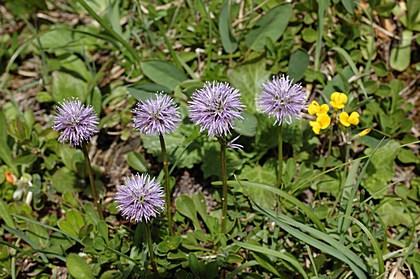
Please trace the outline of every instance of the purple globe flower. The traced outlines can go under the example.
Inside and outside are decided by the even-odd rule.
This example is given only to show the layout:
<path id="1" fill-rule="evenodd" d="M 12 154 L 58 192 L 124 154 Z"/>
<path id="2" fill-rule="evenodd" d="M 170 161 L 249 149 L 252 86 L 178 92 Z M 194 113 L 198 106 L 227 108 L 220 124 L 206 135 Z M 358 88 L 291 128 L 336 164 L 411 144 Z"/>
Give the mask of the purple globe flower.
<path id="1" fill-rule="evenodd" d="M 149 174 L 143 175 L 136 174 L 136 176 L 132 175 L 132 178 L 125 178 L 125 185 L 117 186 L 118 191 L 114 199 L 121 204 L 116 207 L 121 213 L 122 216 L 131 221 L 142 222 L 142 221 L 149 222 L 151 217 L 155 218 L 160 213 L 164 210 L 165 201 L 163 199 L 164 194 L 163 189 L 158 182 L 154 178 L 150 179 Z"/>
<path id="2" fill-rule="evenodd" d="M 192 101 L 189 102 L 190 112 L 190 119 L 200 126 L 201 124 L 200 132 L 208 129 L 208 136 L 217 136 L 221 137 L 230 134 L 230 129 L 234 127 L 234 119 L 243 119 L 241 113 L 244 109 L 240 99 L 240 95 L 238 90 L 232 87 L 227 83 L 220 83 L 215 81 L 212 83 L 205 83 L 204 88 L 196 91 L 191 97 Z"/>
<path id="3" fill-rule="evenodd" d="M 173 101 L 169 96 L 162 93 L 156 94 L 156 99 L 149 99 L 144 102 L 143 101 L 139 102 L 137 106 L 133 111 L 134 115 L 133 119 L 133 128 L 140 131 L 141 134 L 147 135 L 151 134 L 154 135 L 158 134 L 163 135 L 167 133 L 173 132 L 177 126 L 181 121 L 180 114 L 177 109 Z"/>
<path id="4" fill-rule="evenodd" d="M 291 124 L 292 118 L 300 119 L 300 114 L 302 110 L 306 105 L 306 101 L 305 92 L 301 90 L 301 84 L 296 84 L 292 85 L 293 80 L 289 80 L 289 77 L 284 75 L 280 78 L 275 76 L 272 81 L 268 81 L 262 85 L 262 91 L 256 99 L 259 109 L 261 109 L 263 113 L 267 113 L 269 117 L 274 116 L 276 119 L 275 124 L 279 122 L 279 126 L 284 121 L 289 124 Z"/>
<path id="5" fill-rule="evenodd" d="M 99 131 L 97 127 L 99 123 L 99 119 L 91 105 L 86 107 L 77 99 L 73 99 L 71 100 L 66 100 L 59 104 L 56 115 L 53 120 L 54 124 L 52 128 L 54 130 L 63 132 L 57 140 L 61 142 L 69 142 L 70 146 L 75 147 L 81 145 L 83 141 L 89 142 L 93 135 Z"/>

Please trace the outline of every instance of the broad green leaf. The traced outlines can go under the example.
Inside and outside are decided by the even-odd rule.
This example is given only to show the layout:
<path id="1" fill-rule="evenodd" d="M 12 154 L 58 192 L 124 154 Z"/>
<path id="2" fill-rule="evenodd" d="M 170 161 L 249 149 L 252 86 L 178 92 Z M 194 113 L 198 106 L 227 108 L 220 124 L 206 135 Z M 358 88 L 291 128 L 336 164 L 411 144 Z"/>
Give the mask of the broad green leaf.
<path id="1" fill-rule="evenodd" d="M 263 59 L 255 63 L 242 65 L 227 73 L 231 84 L 241 92 L 242 96 L 242 101 L 246 108 L 247 112 L 252 113 L 256 112 L 255 100 L 255 96 L 261 92 L 261 87 L 262 83 L 267 82 L 267 79 L 271 76 L 270 72 L 266 70 L 266 60 Z"/>
<path id="2" fill-rule="evenodd" d="M 250 137 L 255 136 L 256 132 L 257 132 L 258 122 L 257 118 L 253 115 L 245 111 L 245 112 L 242 113 L 243 120 L 239 121 L 235 119 L 234 121 L 235 125 L 233 129 L 239 134 Z"/>
<path id="3" fill-rule="evenodd" d="M 6 225 L 12 228 L 12 229 L 16 229 L 15 223 L 14 222 L 9 212 L 6 202 L 2 199 L 0 199 L 0 219 L 2 219 Z"/>
<path id="4" fill-rule="evenodd" d="M 413 34 L 413 32 L 409 30 L 404 30 L 402 34 L 402 38 L 399 45 L 395 47 L 391 50 L 390 61 L 390 67 L 396 70 L 401 72 L 407 69 L 410 64 L 411 46 L 411 42 Z"/>
<path id="5" fill-rule="evenodd" d="M 366 170 L 366 179 L 362 180 L 362 185 L 374 198 L 379 199 L 384 197 L 388 191 L 388 183 L 394 175 L 395 170 L 394 167 L 394 161 L 399 151 L 400 146 L 397 141 L 390 140 L 386 145 L 379 148 L 376 153 L 372 156 L 370 164 Z M 372 148 L 365 149 L 365 154 L 368 155 L 373 152 Z"/>
<path id="6" fill-rule="evenodd" d="M 65 191 L 75 191 L 76 189 L 80 190 L 81 185 L 78 179 L 74 173 L 66 167 L 63 167 L 59 169 L 52 175 L 52 185 L 57 192 L 62 193 Z"/>
<path id="7" fill-rule="evenodd" d="M 66 261 L 66 265 L 70 274 L 76 279 L 94 279 L 94 276 L 88 264 L 80 257 L 76 254 L 70 253 L 67 257 Z"/>
<path id="8" fill-rule="evenodd" d="M 316 41 L 317 37 L 317 33 L 315 29 L 308 27 L 310 28 L 305 28 L 302 32 L 302 38 L 305 42 L 310 43 L 312 43 Z"/>
<path id="9" fill-rule="evenodd" d="M 387 76 L 389 72 L 385 63 L 386 62 L 381 61 L 375 62 L 377 63 L 372 64 L 372 68 L 374 69 L 375 73 L 378 77 L 383 77 Z"/>
<path id="10" fill-rule="evenodd" d="M 166 87 L 172 91 L 174 91 L 177 86 L 183 81 L 187 79 L 186 75 L 181 70 L 174 66 L 166 62 L 158 60 L 148 60 L 142 61 L 140 63 L 141 68 L 146 76 L 157 84 L 162 85 Z"/>
<path id="11" fill-rule="evenodd" d="M 153 97 L 154 94 L 158 92 L 163 92 L 167 94 L 169 94 L 172 92 L 168 88 L 162 85 L 156 84 L 152 84 L 149 83 L 145 84 L 138 84 L 133 86 L 127 87 L 127 90 L 139 101 L 144 101 Z"/>
<path id="12" fill-rule="evenodd" d="M 189 197 L 185 195 L 180 196 L 182 197 L 177 198 L 175 202 L 177 210 L 179 211 L 179 213 L 187 217 L 192 221 L 195 228 L 195 229 L 200 230 L 201 228 L 197 217 L 197 213 L 193 200 Z"/>
<path id="13" fill-rule="evenodd" d="M 77 98 L 83 102 L 85 101 L 88 94 L 87 89 L 87 84 L 86 82 L 67 73 L 62 72 L 58 71 L 53 71 L 52 76 L 52 95 L 56 103 L 63 102 L 61 101 L 73 98 Z"/>
<path id="14" fill-rule="evenodd" d="M 202 162 L 201 168 L 203 172 L 204 177 L 207 178 L 213 175 L 221 179 L 221 175 L 220 148 L 220 144 L 215 142 L 205 142 L 204 145 L 204 153 L 202 156 Z M 237 171 L 241 170 L 245 160 L 239 156 L 237 152 L 234 152 L 227 148 L 226 156 L 227 166 L 227 173 L 228 177 L 232 175 Z"/>
<path id="15" fill-rule="evenodd" d="M 12 154 L 11 150 L 8 145 L 7 142 L 2 139 L 0 139 L 0 158 L 8 167 L 12 169 L 13 173 L 16 174 L 18 173 L 16 166 L 13 164 L 12 159 Z"/>
<path id="16" fill-rule="evenodd" d="M 226 3 L 223 7 L 220 13 L 219 22 L 219 31 L 221 39 L 222 44 L 224 49 L 226 53 L 232 53 L 236 51 L 238 47 L 238 44 L 235 37 L 233 36 L 232 27 L 232 21 L 230 16 L 231 14 L 232 1 L 228 0 Z"/>
<path id="17" fill-rule="evenodd" d="M 407 24 L 409 29 L 418 31 L 417 26 L 420 22 L 420 1 L 416 0 L 408 0 L 406 1 L 407 9 Z"/>
<path id="18" fill-rule="evenodd" d="M 289 74 L 290 78 L 294 80 L 295 83 L 300 80 L 304 77 L 305 72 L 309 65 L 309 56 L 306 51 L 307 50 L 301 49 L 297 49 L 291 56 L 289 62 Z"/>
<path id="19" fill-rule="evenodd" d="M 353 14 L 354 12 L 355 7 L 355 3 L 354 0 L 341 0 L 341 1 L 343 5 L 347 11 L 348 13 Z"/>
<path id="20" fill-rule="evenodd" d="M 399 225 L 403 225 L 406 226 L 410 225 L 412 221 L 408 213 L 406 213 L 404 207 L 400 205 L 398 201 L 389 201 L 389 200 L 380 206 L 376 212 L 381 218 L 384 223 L 385 227 L 394 227 Z"/>
<path id="21" fill-rule="evenodd" d="M 34 241 L 34 243 L 35 243 L 40 246 L 43 247 L 47 244 L 49 239 L 49 235 L 46 229 L 39 225 L 31 222 L 28 222 L 27 225 L 27 229 L 28 227 L 27 233 L 28 237 Z"/>
<path id="22" fill-rule="evenodd" d="M 275 43 L 281 36 L 285 30 L 288 24 L 292 14 L 292 8 L 291 4 L 283 4 L 274 8 L 269 11 L 265 15 L 261 17 L 253 27 L 246 37 L 246 43 L 247 47 L 253 49 L 251 50 L 259 51 L 263 50 L 265 45 L 266 39 L 264 38 L 269 37 Z"/>
<path id="23" fill-rule="evenodd" d="M 127 162 L 129 165 L 129 166 L 138 171 L 143 172 L 148 172 L 148 167 L 147 162 L 144 157 L 140 154 L 134 151 L 127 153 Z"/>

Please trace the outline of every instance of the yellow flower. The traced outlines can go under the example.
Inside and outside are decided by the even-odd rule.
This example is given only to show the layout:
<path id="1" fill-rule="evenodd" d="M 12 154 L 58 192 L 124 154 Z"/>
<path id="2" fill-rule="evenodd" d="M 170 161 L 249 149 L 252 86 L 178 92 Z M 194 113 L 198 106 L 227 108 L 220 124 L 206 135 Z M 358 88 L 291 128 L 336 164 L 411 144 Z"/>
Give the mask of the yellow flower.
<path id="1" fill-rule="evenodd" d="M 322 114 L 324 114 L 328 113 L 329 109 L 329 107 L 327 104 L 319 105 L 319 103 L 315 101 L 311 101 L 313 102 L 308 106 L 308 113 L 312 115 L 316 114 L 318 116 Z"/>
<path id="2" fill-rule="evenodd" d="M 350 117 L 346 112 L 342 112 L 339 117 L 340 121 L 341 124 L 347 127 L 351 125 L 357 125 L 359 122 L 359 117 L 360 115 L 356 112 L 352 112 L 350 115 Z"/>
<path id="3" fill-rule="evenodd" d="M 362 131 L 358 134 L 361 138 L 362 137 L 368 134 L 371 130 L 371 128 L 368 128 Z"/>
<path id="4" fill-rule="evenodd" d="M 331 99 L 330 103 L 332 107 L 336 109 L 340 109 L 344 108 L 344 106 L 348 99 L 346 94 L 337 92 L 335 92 L 331 95 Z"/>
<path id="5" fill-rule="evenodd" d="M 310 121 L 309 123 L 313 130 L 315 134 L 319 134 L 321 129 L 325 129 L 330 125 L 331 121 L 330 117 L 326 114 L 320 114 L 316 119 L 316 121 Z"/>

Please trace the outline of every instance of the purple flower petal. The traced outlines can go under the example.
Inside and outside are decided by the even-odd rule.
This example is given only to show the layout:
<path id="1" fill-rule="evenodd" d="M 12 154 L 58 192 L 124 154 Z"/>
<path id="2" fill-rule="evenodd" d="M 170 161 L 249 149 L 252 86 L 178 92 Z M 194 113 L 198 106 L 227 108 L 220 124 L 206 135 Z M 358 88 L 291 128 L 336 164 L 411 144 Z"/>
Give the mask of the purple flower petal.
<path id="1" fill-rule="evenodd" d="M 302 110 L 306 105 L 306 96 L 300 84 L 293 84 L 293 80 L 289 80 L 289 77 L 282 76 L 281 78 L 277 77 L 273 77 L 273 80 L 262 85 L 262 91 L 256 99 L 259 109 L 261 109 L 263 113 L 267 113 L 269 117 L 274 116 L 276 119 L 275 124 L 279 122 L 279 126 L 284 121 L 289 124 L 291 124 L 292 118 L 300 119 L 300 114 Z"/>
<path id="2" fill-rule="evenodd" d="M 151 180 L 149 174 L 143 175 L 136 174 L 136 176 L 132 175 L 132 177 L 125 180 L 125 185 L 117 186 L 118 191 L 114 199 L 121 204 L 116 207 L 121 213 L 122 216 L 131 221 L 142 222 L 149 222 L 151 218 L 155 218 L 160 213 L 164 210 L 164 206 L 165 202 L 163 198 L 164 194 L 163 188 L 160 185 L 153 177 Z"/>
<path id="3" fill-rule="evenodd" d="M 212 83 L 205 83 L 204 88 L 196 91 L 191 97 L 192 100 L 189 102 L 190 112 L 190 119 L 198 125 L 200 125 L 200 132 L 208 129 L 208 136 L 214 136 L 225 137 L 229 133 L 230 135 L 230 129 L 234 127 L 234 119 L 243 119 L 241 113 L 244 109 L 240 99 L 240 95 L 238 90 L 232 87 L 227 83 L 220 83 L 215 81 Z"/>
<path id="4" fill-rule="evenodd" d="M 140 131 L 141 134 L 148 135 L 157 135 L 155 134 L 163 135 L 167 133 L 173 132 L 181 121 L 180 114 L 177 109 L 172 99 L 167 95 L 161 93 L 156 95 L 156 99 L 149 99 L 144 102 L 139 102 L 137 108 L 133 110 L 134 115 L 133 119 L 133 128 Z"/>
<path id="5" fill-rule="evenodd" d="M 93 135 L 99 131 L 97 127 L 99 123 L 99 119 L 92 106 L 85 107 L 78 98 L 71 100 L 65 100 L 63 103 L 59 103 L 59 107 L 57 109 L 57 113 L 53 120 L 54 124 L 52 128 L 57 131 L 63 132 L 57 140 L 61 142 L 68 142 L 73 147 L 80 146 L 83 141 L 90 141 Z"/>

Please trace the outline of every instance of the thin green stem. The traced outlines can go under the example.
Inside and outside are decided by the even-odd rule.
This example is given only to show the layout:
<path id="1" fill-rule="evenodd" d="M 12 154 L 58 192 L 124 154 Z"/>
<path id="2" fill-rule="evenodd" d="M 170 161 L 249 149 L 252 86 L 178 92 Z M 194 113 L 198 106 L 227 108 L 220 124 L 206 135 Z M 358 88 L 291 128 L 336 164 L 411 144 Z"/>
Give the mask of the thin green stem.
<path id="1" fill-rule="evenodd" d="M 226 143 L 224 139 L 220 138 L 218 138 L 219 142 L 221 146 L 221 157 L 220 155 L 221 160 L 221 164 L 222 184 L 222 234 L 226 233 L 227 210 L 227 181 L 226 160 Z"/>
<path id="2" fill-rule="evenodd" d="M 328 148 L 326 157 L 324 163 L 323 167 L 322 172 L 325 172 L 329 158 L 331 154 L 332 145 L 333 131 L 333 125 L 330 125 L 330 132 Z"/>
<path id="3" fill-rule="evenodd" d="M 150 224 L 148 223 L 144 223 L 144 226 L 147 240 L 150 256 L 150 260 L 153 270 L 155 274 L 155 278 L 158 278 L 159 276 L 155 258 L 153 248 L 152 237 L 151 239 Z"/>
<path id="4" fill-rule="evenodd" d="M 171 213 L 171 191 L 169 183 L 169 163 L 167 159 L 166 148 L 164 139 L 163 135 L 159 135 L 160 142 L 161 146 L 162 156 L 165 184 L 164 186 L 165 188 L 166 209 L 168 226 L 170 236 L 174 236 Z"/>
<path id="5" fill-rule="evenodd" d="M 91 186 L 94 199 L 94 201 L 100 220 L 104 220 L 101 203 L 100 200 L 94 179 L 93 171 L 88 153 L 87 148 L 85 143 L 82 144 L 82 149 L 85 159 L 88 171 L 88 174 Z"/>
<path id="6" fill-rule="evenodd" d="M 277 185 L 275 185 L 279 188 L 281 188 L 282 182 L 283 162 L 283 146 L 282 131 L 283 123 L 280 123 L 278 127 L 278 170 Z"/>

